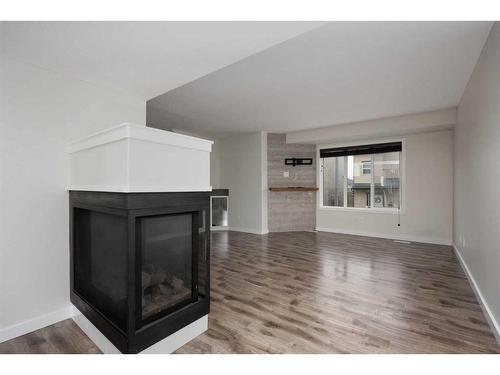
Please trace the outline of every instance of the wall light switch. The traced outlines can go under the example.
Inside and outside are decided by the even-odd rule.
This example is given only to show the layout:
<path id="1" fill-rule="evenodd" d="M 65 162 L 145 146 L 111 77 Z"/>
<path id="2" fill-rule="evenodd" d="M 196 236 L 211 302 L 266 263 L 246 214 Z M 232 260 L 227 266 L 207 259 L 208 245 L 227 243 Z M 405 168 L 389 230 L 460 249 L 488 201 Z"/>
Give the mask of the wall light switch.
<path id="1" fill-rule="evenodd" d="M 289 176 L 289 171 L 284 171 L 283 173 L 283 177 L 288 178 Z"/>

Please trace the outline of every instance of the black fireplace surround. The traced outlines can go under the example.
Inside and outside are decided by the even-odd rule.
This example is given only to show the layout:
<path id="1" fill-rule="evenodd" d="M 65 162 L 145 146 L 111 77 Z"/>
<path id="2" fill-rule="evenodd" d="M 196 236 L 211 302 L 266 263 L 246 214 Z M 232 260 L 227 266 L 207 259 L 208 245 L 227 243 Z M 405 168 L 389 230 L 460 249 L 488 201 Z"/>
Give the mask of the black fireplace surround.
<path id="1" fill-rule="evenodd" d="M 209 192 L 141 193 L 129 193 L 70 191 L 70 248 L 71 302 L 123 353 L 138 353 L 205 315 L 209 313 L 210 279 L 210 245 Z"/>

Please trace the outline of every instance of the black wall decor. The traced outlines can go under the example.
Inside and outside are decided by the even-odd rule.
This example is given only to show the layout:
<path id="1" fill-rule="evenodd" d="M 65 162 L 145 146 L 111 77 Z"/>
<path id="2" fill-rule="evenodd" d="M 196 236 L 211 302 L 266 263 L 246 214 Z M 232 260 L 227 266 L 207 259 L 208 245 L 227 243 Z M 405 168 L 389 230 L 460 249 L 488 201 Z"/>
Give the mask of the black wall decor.
<path id="1" fill-rule="evenodd" d="M 294 167 L 298 165 L 312 165 L 312 158 L 286 158 L 285 161 L 285 165 L 291 165 Z"/>
<path id="2" fill-rule="evenodd" d="M 210 234 L 209 230 L 210 192 L 162 193 L 118 193 L 70 191 L 70 250 L 71 301 L 122 353 L 136 353 L 143 350 L 203 316 L 209 313 L 210 287 Z"/>

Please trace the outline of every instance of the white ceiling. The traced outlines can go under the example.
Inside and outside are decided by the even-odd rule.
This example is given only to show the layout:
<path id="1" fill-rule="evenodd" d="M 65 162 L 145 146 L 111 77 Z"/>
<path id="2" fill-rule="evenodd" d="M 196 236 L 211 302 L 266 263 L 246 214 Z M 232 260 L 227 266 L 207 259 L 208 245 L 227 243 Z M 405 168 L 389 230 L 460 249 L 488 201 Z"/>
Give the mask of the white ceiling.
<path id="1" fill-rule="evenodd" d="M 47 69 L 74 76 L 87 81 L 103 83 L 130 91 L 149 99 L 187 83 L 264 49 L 319 26 L 322 22 L 0 22 L 0 54 L 15 59 Z"/>
<path id="2" fill-rule="evenodd" d="M 457 106 L 492 25 L 492 22 L 331 22 L 175 89 L 148 102 L 148 125 L 166 129 L 175 128 L 219 134 L 260 130 L 287 132 Z"/>

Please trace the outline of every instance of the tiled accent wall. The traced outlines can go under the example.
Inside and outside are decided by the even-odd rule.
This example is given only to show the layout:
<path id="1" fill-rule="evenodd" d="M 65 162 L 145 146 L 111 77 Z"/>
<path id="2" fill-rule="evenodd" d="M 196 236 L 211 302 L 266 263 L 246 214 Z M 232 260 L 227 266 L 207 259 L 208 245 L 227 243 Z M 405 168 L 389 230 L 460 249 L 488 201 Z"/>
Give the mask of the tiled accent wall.
<path id="1" fill-rule="evenodd" d="M 268 187 L 296 186 L 311 187 L 316 185 L 316 156 L 315 145 L 305 144 L 286 144 L 286 134 L 268 133 Z M 315 222 L 316 192 L 274 192 L 268 191 L 268 226 L 270 232 L 299 231 L 314 230 Z M 313 165 L 295 166 L 285 166 L 285 158 L 294 158 L 313 158 Z M 289 178 L 283 176 L 285 171 L 289 171 Z"/>

